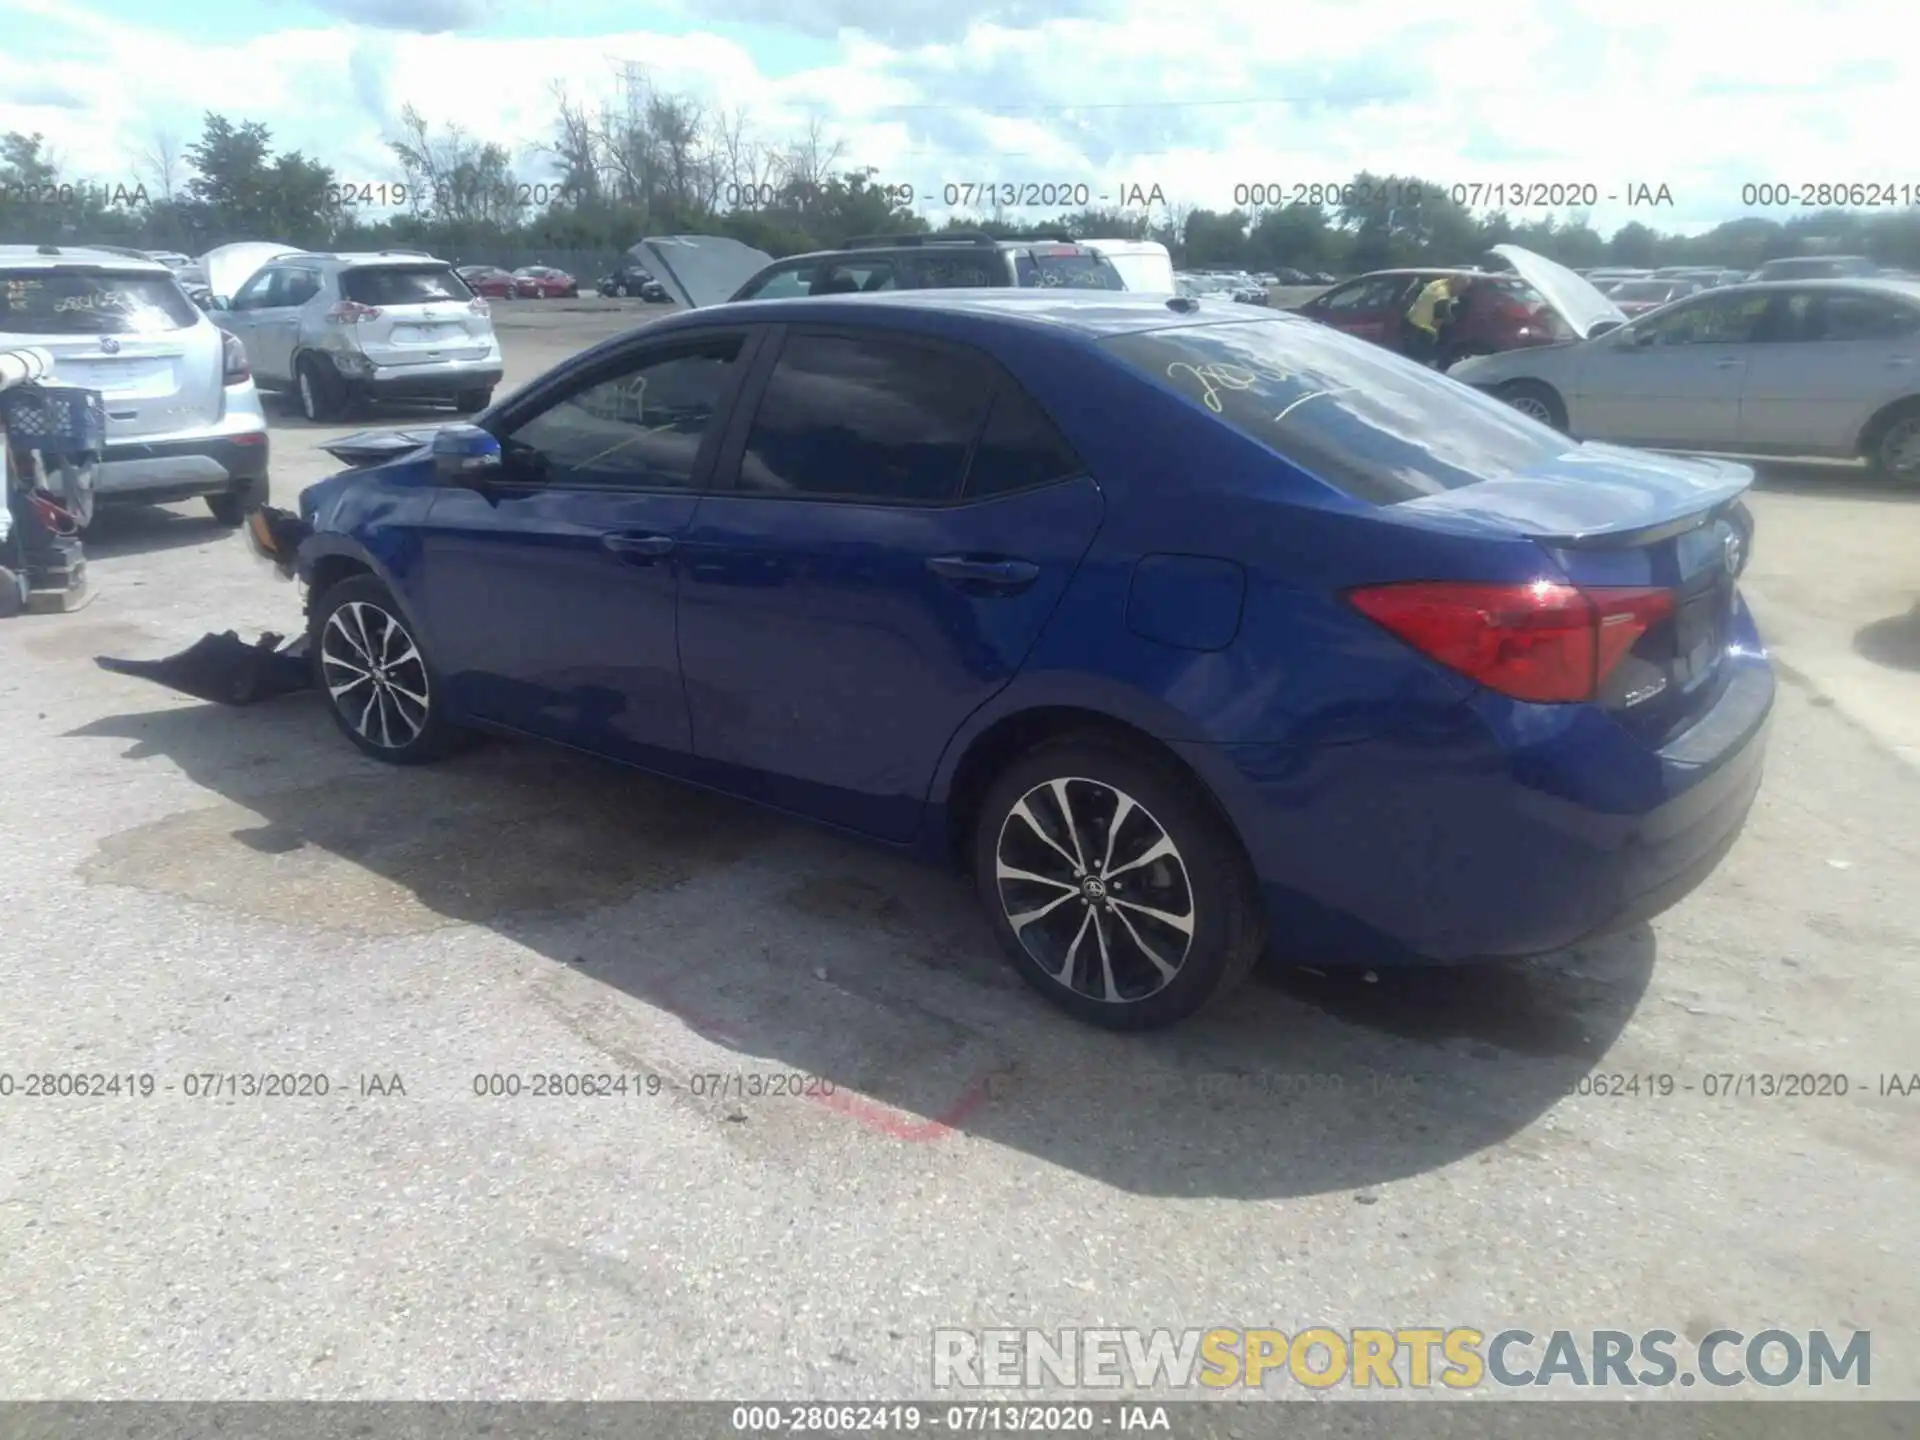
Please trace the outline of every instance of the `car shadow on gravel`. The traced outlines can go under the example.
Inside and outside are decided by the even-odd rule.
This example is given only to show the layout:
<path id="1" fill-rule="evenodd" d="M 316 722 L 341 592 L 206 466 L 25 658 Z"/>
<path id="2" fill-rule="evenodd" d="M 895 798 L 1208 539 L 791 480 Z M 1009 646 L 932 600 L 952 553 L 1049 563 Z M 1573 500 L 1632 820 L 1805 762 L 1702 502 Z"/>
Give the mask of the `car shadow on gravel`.
<path id="1" fill-rule="evenodd" d="M 393 938 L 466 923 L 544 955 L 553 968 L 533 988 L 561 1024 L 604 1053 L 609 1071 L 644 1065 L 662 1025 L 684 1024 L 720 1050 L 712 1069 L 815 1075 L 837 1087 L 816 1123 L 866 1127 L 877 1145 L 939 1144 L 957 1133 L 997 1143 L 1133 1193 L 1187 1197 L 1276 1198 L 1358 1190 L 1463 1161 L 1526 1128 L 1601 1062 L 1645 993 L 1656 952 L 1646 927 L 1542 961 L 1414 972 L 1324 975 L 1273 966 L 1218 1011 L 1164 1033 L 1117 1036 L 1065 1018 L 1027 989 L 999 954 L 964 880 L 744 804 L 534 745 L 488 742 L 441 766 L 394 770 L 348 748 L 314 696 L 240 710 L 185 703 L 102 718 L 69 735 L 125 741 L 124 764 L 173 764 L 207 793 L 207 804 L 111 835 L 80 868 L 85 884 L 128 886 L 281 923 Z M 714 1121 L 779 1126 L 801 1101 L 748 1101 Z M 502 1056 L 500 1069 L 539 1063 Z"/>
<path id="2" fill-rule="evenodd" d="M 234 529 L 215 520 L 203 501 L 196 500 L 168 506 L 123 502 L 99 506 L 82 539 L 84 556 L 91 561 L 201 545 L 232 536 Z"/>
<path id="3" fill-rule="evenodd" d="M 1864 658 L 1889 668 L 1920 672 L 1920 601 L 1909 612 L 1877 621 L 1862 628 L 1855 635 L 1854 644 L 1856 651 Z"/>

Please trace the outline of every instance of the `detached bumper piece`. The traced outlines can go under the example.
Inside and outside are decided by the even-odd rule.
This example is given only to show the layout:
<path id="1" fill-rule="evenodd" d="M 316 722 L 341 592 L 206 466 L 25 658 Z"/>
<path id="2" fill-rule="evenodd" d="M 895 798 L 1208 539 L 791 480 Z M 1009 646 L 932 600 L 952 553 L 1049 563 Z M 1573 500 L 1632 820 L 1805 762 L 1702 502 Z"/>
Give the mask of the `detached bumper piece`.
<path id="1" fill-rule="evenodd" d="M 187 649 L 169 657 L 148 662 L 96 656 L 96 664 L 110 672 L 148 679 L 195 698 L 230 706 L 246 706 L 314 687 L 314 676 L 306 637 L 283 644 L 283 636 L 268 632 L 250 646 L 230 631 L 205 636 Z"/>

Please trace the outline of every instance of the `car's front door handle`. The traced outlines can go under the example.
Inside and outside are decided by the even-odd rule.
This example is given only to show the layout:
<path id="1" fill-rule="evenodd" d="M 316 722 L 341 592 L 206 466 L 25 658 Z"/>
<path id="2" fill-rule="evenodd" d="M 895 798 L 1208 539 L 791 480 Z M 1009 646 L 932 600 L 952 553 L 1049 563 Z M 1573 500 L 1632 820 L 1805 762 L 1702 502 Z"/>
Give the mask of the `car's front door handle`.
<path id="1" fill-rule="evenodd" d="M 994 559 L 957 555 L 931 557 L 926 563 L 929 571 L 940 578 L 962 585 L 1008 591 L 1022 589 L 1031 584 L 1039 575 L 1039 567 L 1031 562 L 1015 559 Z"/>
<path id="2" fill-rule="evenodd" d="M 1716 362 L 1715 368 L 1725 370 L 1743 368 L 1745 361 L 1737 358 L 1724 358 Z"/>
<path id="3" fill-rule="evenodd" d="M 614 554 L 637 561 L 642 561 L 665 557 L 674 550 L 676 542 L 673 536 L 638 533 L 610 533 L 602 536 L 602 546 Z"/>
<path id="4" fill-rule="evenodd" d="M 1901 356 L 1890 358 L 1887 362 L 1888 368 L 1910 368 L 1914 363 L 1912 357 Z"/>

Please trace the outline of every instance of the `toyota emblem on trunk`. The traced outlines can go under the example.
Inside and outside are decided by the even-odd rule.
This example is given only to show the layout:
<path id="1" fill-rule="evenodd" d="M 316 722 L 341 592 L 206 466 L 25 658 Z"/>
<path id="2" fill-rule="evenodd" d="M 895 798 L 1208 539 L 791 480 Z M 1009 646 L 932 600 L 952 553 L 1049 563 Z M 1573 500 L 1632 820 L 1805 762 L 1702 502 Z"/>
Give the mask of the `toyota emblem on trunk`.
<path id="1" fill-rule="evenodd" d="M 110 337 L 103 337 L 100 342 L 100 347 L 103 352 L 109 354 L 118 354 L 121 348 L 119 340 Z"/>

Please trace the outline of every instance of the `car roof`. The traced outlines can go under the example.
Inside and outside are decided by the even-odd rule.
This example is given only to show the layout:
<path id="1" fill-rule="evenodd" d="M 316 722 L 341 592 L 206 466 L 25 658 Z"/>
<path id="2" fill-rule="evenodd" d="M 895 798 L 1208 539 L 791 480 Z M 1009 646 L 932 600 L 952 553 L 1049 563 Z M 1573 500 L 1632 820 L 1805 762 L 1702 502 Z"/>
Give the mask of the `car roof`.
<path id="1" fill-rule="evenodd" d="M 1095 242 L 1050 236 L 1003 239 L 991 237 L 975 238 L 959 235 L 952 237 L 933 235 L 924 239 L 909 237 L 827 248 L 779 258 L 774 263 L 780 264 L 858 255 L 885 254 L 948 254 L 994 250 L 1001 252 L 1038 246 L 1071 246 L 1085 250 L 1099 249 Z"/>
<path id="2" fill-rule="evenodd" d="M 441 266 L 447 263 L 428 253 L 408 250 L 390 250 L 373 252 L 297 252 L 276 257 L 271 263 L 296 262 L 321 262 L 327 264 L 337 264 L 344 268 L 373 265 L 411 264 L 417 266 Z"/>
<path id="3" fill-rule="evenodd" d="M 1851 277 L 1813 277 L 1799 280 L 1751 281 L 1716 288 L 1709 293 L 1720 295 L 1744 292 L 1812 291 L 1834 293 L 1867 291 L 1884 293 L 1910 300 L 1920 300 L 1920 281 L 1874 276 Z"/>
<path id="4" fill-rule="evenodd" d="M 85 246 L 39 246 L 15 244 L 0 244 L 0 265 L 12 269 L 51 269 L 78 264 L 107 268 L 124 273 L 171 275 L 172 271 L 159 261 L 125 255 Z"/>
<path id="5" fill-rule="evenodd" d="M 1139 331 L 1233 323 L 1314 323 L 1291 314 L 1242 305 L 1209 305 L 1203 300 L 1115 291 L 1068 291 L 1054 288 L 982 287 L 950 290 L 912 289 L 845 295 L 745 301 L 682 312 L 649 323 L 644 329 L 651 335 L 674 329 L 729 325 L 869 322 L 884 315 L 888 328 L 962 332 L 1013 328 L 1075 334 L 1089 341 Z"/>

